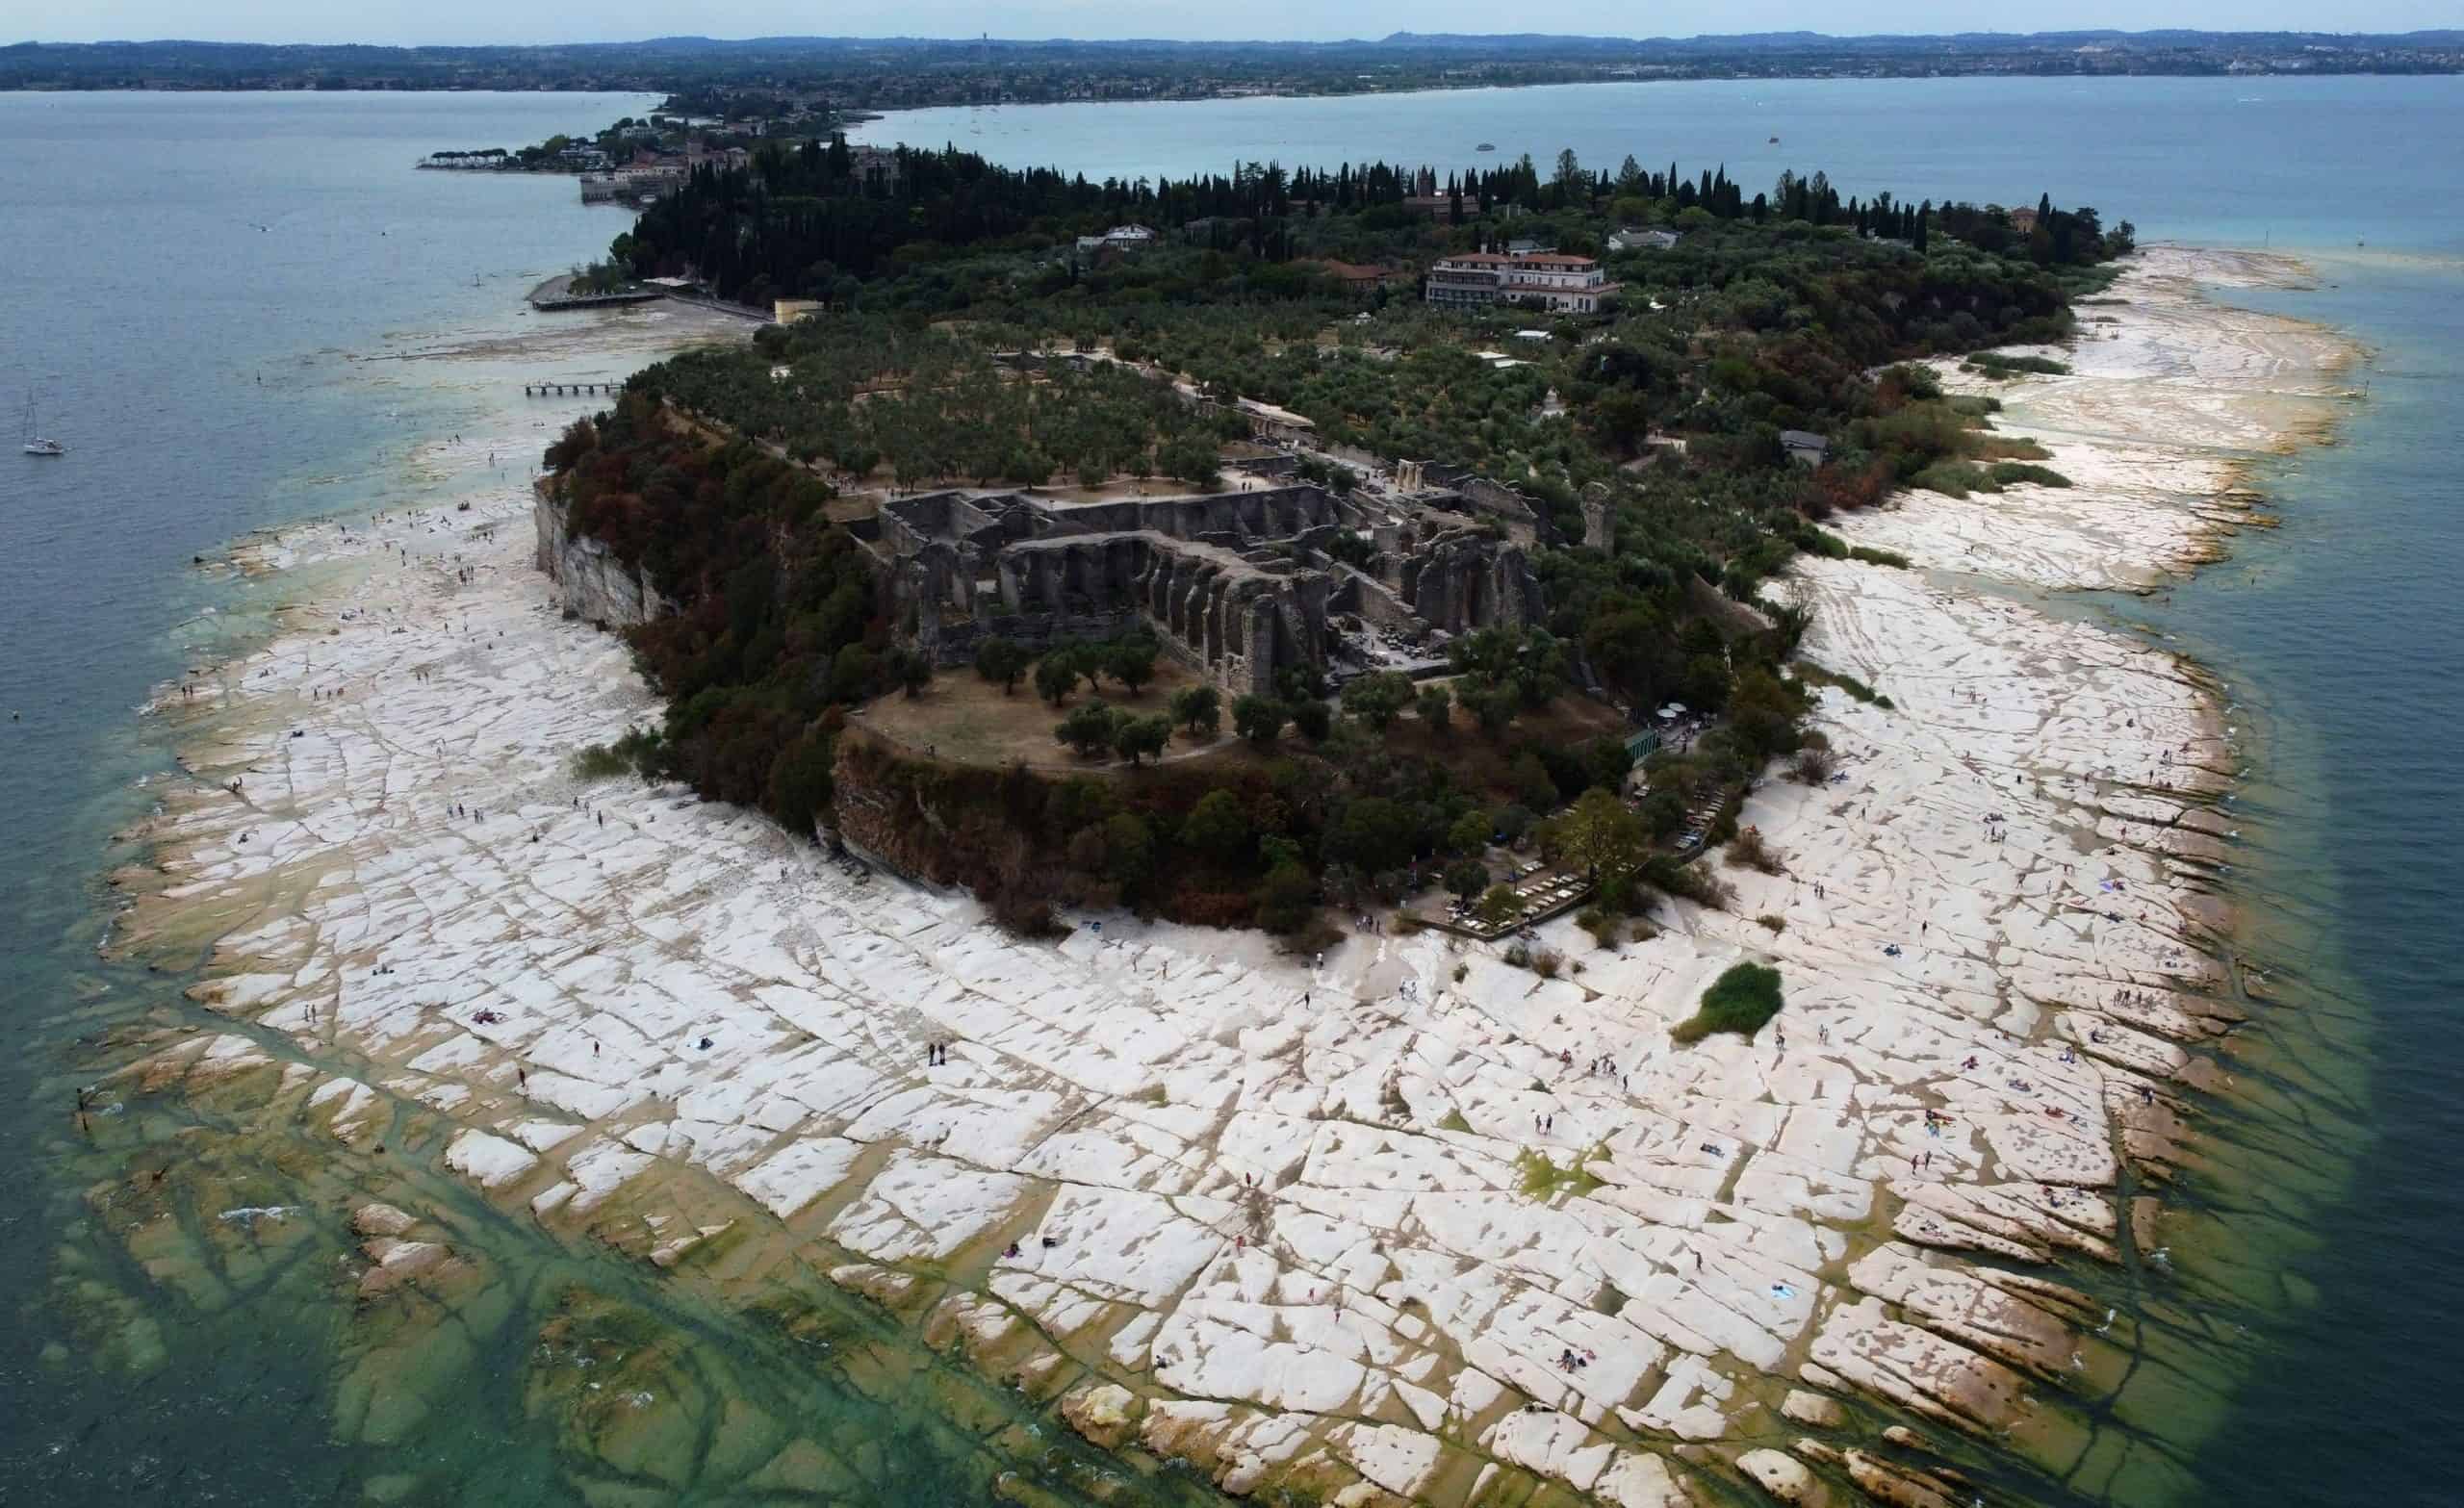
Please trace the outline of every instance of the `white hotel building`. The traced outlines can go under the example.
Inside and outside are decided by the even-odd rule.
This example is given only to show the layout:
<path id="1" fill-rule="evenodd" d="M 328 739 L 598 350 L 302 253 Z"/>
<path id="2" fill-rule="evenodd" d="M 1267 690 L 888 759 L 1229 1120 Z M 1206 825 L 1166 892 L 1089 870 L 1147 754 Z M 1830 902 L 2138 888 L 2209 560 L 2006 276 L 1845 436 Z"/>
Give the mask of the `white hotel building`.
<path id="1" fill-rule="evenodd" d="M 1445 257 L 1433 264 L 1424 283 L 1424 301 L 1440 306 L 1473 306 L 1506 302 L 1546 308 L 1556 313 L 1592 313 L 1600 309 L 1618 285 L 1606 282 L 1600 263 L 1596 258 L 1552 253 L 1499 254 L 1472 253 Z"/>

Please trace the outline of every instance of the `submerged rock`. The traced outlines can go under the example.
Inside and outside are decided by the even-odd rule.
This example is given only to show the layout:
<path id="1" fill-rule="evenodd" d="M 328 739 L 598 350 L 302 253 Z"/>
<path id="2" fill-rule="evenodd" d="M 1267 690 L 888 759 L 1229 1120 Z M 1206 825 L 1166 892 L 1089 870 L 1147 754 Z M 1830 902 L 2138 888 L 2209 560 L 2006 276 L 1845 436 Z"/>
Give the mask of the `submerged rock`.
<path id="1" fill-rule="evenodd" d="M 1779 1502 L 1816 1508 L 1828 1502 L 1828 1494 L 1807 1467 L 1791 1457 L 1776 1450 L 1764 1448 L 1748 1451 L 1738 1459 L 1738 1467 L 1767 1494 Z"/>
<path id="2" fill-rule="evenodd" d="M 391 1205 L 372 1202 L 362 1206 L 353 1213 L 351 1225 L 354 1232 L 365 1237 L 399 1237 L 418 1223 L 414 1217 Z"/>
<path id="3" fill-rule="evenodd" d="M 1843 1463 L 1857 1488 L 1886 1508 L 1958 1508 L 1953 1499 L 1932 1485 L 1916 1476 L 1857 1449 L 1844 1452 Z"/>
<path id="4" fill-rule="evenodd" d="M 1072 1392 L 1060 1404 L 1065 1419 L 1085 1437 L 1107 1448 L 1116 1448 L 1135 1435 L 1139 1414 L 1143 1410 L 1136 1395 L 1116 1384 L 1104 1384 Z"/>
<path id="5" fill-rule="evenodd" d="M 1839 1404 L 1830 1397 L 1801 1390 L 1791 1389 L 1784 1400 L 1781 1411 L 1784 1417 L 1797 1422 L 1822 1428 L 1835 1428 L 1842 1422 L 1844 1412 Z"/>

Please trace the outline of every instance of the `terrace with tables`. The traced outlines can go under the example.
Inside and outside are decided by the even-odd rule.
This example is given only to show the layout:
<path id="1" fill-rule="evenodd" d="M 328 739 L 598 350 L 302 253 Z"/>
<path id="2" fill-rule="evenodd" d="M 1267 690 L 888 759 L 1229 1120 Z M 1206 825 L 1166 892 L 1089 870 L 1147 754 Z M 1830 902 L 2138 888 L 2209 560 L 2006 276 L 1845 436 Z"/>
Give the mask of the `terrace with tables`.
<path id="1" fill-rule="evenodd" d="M 1494 923 L 1482 917 L 1479 897 L 1468 901 L 1450 898 L 1442 910 L 1412 910 L 1407 913 L 1422 923 L 1482 941 L 1493 941 L 1552 918 L 1580 904 L 1594 888 L 1588 880 L 1542 862 L 1527 861 L 1514 864 L 1498 880 L 1514 893 L 1517 905 L 1502 918 Z"/>

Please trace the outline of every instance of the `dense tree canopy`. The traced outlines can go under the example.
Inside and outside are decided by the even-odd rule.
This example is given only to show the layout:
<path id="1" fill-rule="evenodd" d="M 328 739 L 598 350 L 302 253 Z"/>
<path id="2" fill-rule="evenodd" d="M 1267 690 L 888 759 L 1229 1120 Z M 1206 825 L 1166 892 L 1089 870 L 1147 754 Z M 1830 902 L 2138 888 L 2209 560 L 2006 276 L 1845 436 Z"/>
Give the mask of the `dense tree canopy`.
<path id="1" fill-rule="evenodd" d="M 1050 701 L 1057 738 L 1114 780 L 1005 777 L 974 797 L 1024 844 L 977 879 L 1014 916 L 1055 898 L 1113 896 L 1195 919 L 1298 926 L 1320 896 L 1390 895 L 1438 877 L 1467 898 L 1489 885 L 1484 851 L 1573 802 L 1540 835 L 1548 849 L 1614 889 L 1684 882 L 1647 849 L 1671 836 L 1707 792 L 1732 791 L 1771 758 L 1820 758 L 1800 728 L 1808 693 L 1787 663 L 1806 620 L 1787 606 L 1734 611 L 1802 550 L 1893 564 L 1823 530 L 1821 520 L 1912 484 L 1964 493 L 2055 476 L 1990 427 L 1991 399 L 1949 397 L 1912 359 L 2066 337 L 2071 301 L 2131 237 L 2093 211 L 1846 198 L 1819 171 L 1750 192 L 1722 170 L 1522 160 L 1450 171 L 1379 164 L 1121 183 L 996 167 L 963 152 L 904 152 L 864 171 L 839 142 L 767 145 L 744 169 L 705 168 L 612 246 L 608 271 L 693 273 L 732 297 L 818 296 L 830 309 L 740 347 L 686 353 L 638 373 L 612 413 L 575 427 L 549 450 L 576 527 L 649 572 L 680 611 L 633 634 L 644 664 L 672 703 L 653 761 L 709 795 L 761 805 L 799 829 L 827 814 L 842 708 L 931 674 L 889 641 L 868 551 L 825 514 L 835 485 L 1093 485 L 1127 476 L 1212 486 L 1221 445 L 1244 432 L 1221 399 L 1258 397 L 1309 417 L 1323 445 L 1465 468 L 1520 493 L 1537 514 L 1545 621 L 1455 639 L 1450 684 L 1369 674 L 1334 693 L 1309 677 L 1234 700 L 1195 687 L 1132 711 L 1157 668 L 1152 640 L 1028 649 L 994 637 L 975 654 L 982 677 Z M 1318 259 L 1404 266 L 1513 239 L 1602 254 L 1620 293 L 1596 318 L 1453 311 L 1345 289 Z M 1578 686 L 1640 707 L 1674 699 L 1722 718 L 1685 755 L 1656 757 L 1636 806 L 1618 799 L 1630 762 L 1622 739 L 1534 736 L 1530 723 Z M 1248 751 L 1214 765 L 1157 759 L 1174 739 L 1211 742 L 1226 720 Z M 1329 538 L 1319 566 L 1374 570 L 1378 545 L 1357 532 Z M 1133 250 L 1077 241 L 1128 221 L 1157 232 Z M 1668 230 L 1676 243 L 1609 250 L 1614 229 Z M 1343 492 L 1351 472 L 1313 456 L 1303 474 Z M 1815 465 L 1782 442 L 1792 429 L 1822 438 Z"/>

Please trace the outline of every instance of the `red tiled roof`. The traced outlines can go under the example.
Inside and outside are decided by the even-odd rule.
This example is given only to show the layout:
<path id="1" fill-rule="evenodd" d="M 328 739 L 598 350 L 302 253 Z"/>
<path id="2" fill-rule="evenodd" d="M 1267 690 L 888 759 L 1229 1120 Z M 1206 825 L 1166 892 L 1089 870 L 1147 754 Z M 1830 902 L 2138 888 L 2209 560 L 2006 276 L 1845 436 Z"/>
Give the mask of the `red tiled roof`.
<path id="1" fill-rule="evenodd" d="M 1599 266 L 1596 258 L 1546 253 L 1513 255 L 1491 253 L 1468 253 L 1448 256 L 1440 260 L 1447 264 L 1510 268 L 1525 267 L 1562 268 L 1586 268 Z"/>
<path id="2" fill-rule="evenodd" d="M 1319 260 L 1314 264 L 1331 275 L 1343 280 L 1379 280 L 1398 275 L 1394 269 L 1384 266 L 1352 264 L 1329 258 Z"/>

